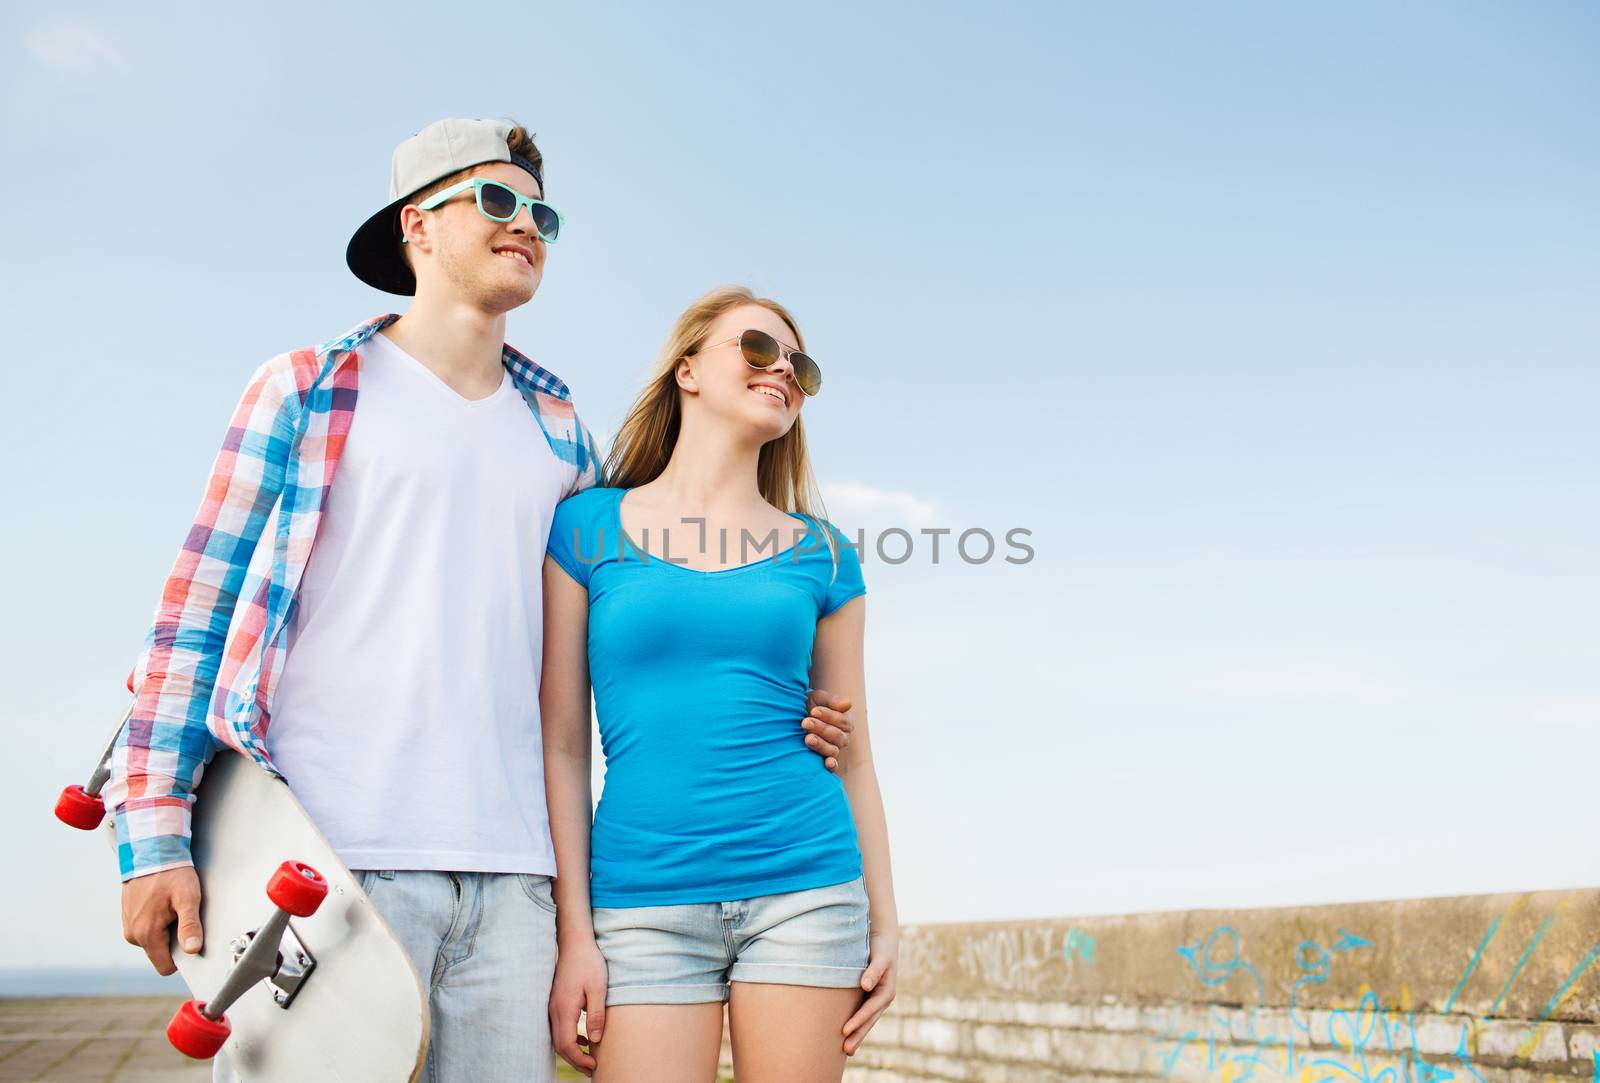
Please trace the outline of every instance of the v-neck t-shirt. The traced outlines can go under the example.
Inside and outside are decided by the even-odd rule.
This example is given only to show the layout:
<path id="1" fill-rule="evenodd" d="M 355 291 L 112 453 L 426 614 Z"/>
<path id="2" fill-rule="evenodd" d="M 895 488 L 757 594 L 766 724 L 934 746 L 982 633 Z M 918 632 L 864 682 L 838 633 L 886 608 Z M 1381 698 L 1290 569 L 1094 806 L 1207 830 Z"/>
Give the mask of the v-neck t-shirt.
<path id="1" fill-rule="evenodd" d="M 538 691 L 543 629 L 542 565 L 545 538 L 566 474 L 507 370 L 495 392 L 470 400 L 380 332 L 362 348 L 360 399 L 293 610 L 283 670 L 274 697 L 265 746 L 290 787 L 349 867 L 555 874 L 546 803 Z"/>
<path id="2" fill-rule="evenodd" d="M 817 621 L 865 590 L 857 551 L 833 524 L 798 514 L 792 535 L 761 539 L 769 556 L 709 572 L 661 559 L 642 550 L 622 531 L 619 510 L 625 488 L 592 488 L 562 500 L 555 510 L 546 551 L 588 594 L 588 660 L 606 773 L 591 835 L 591 901 L 593 906 L 620 907 L 727 901 L 847 882 L 863 872 L 854 823 L 842 782 L 805 743 L 802 729 Z M 692 538 L 697 549 L 699 534 L 692 523 L 671 533 Z M 822 531 L 833 537 L 836 562 Z"/>

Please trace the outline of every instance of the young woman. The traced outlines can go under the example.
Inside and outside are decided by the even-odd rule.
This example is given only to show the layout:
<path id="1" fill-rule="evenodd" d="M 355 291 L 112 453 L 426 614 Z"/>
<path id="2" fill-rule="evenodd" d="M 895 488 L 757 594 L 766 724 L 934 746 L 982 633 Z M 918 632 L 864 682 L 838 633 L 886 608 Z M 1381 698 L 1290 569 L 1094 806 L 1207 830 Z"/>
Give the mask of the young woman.
<path id="1" fill-rule="evenodd" d="M 814 487 L 799 414 L 820 388 L 820 374 L 787 310 L 742 288 L 724 287 L 702 297 L 679 318 L 606 463 L 605 486 L 582 491 L 557 505 L 544 569 L 546 617 L 541 695 L 547 792 L 557 864 L 558 964 L 548 1011 L 557 1053 L 598 1083 L 715 1080 L 726 1001 L 736 1073 L 741 1080 L 814 1082 L 841 1079 L 845 1062 L 893 997 L 899 936 L 884 812 L 873 768 L 864 697 L 864 586 L 857 554 L 836 526 L 808 514 Z M 855 729 L 833 775 L 793 722 L 806 714 L 807 689 L 819 686 L 847 697 Z M 605 785 L 591 828 L 591 682 L 606 763 Z M 587 1011 L 587 1040 L 578 1037 L 579 1010 Z"/>

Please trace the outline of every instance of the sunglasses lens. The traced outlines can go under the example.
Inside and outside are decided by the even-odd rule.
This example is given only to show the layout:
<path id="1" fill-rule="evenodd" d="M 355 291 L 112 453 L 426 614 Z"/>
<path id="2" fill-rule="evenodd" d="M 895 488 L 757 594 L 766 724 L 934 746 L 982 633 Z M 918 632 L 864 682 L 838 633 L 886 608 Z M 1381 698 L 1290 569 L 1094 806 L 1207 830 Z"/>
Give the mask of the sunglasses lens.
<path id="1" fill-rule="evenodd" d="M 770 367 L 779 357 L 779 346 L 776 340 L 764 332 L 752 329 L 741 333 L 740 345 L 745 358 L 750 365 L 764 369 Z"/>
<path id="2" fill-rule="evenodd" d="M 508 221 L 514 216 L 517 209 L 517 198 L 515 192 L 504 186 L 493 182 L 483 184 L 480 189 L 480 206 L 487 215 L 500 221 Z"/>
<path id="3" fill-rule="evenodd" d="M 798 385 L 808 397 L 816 395 L 821 388 L 821 378 L 820 369 L 814 360 L 804 353 L 791 353 L 789 360 Z"/>
<path id="4" fill-rule="evenodd" d="M 548 242 L 554 242 L 558 237 L 560 222 L 556 212 L 550 207 L 538 204 L 533 204 L 530 209 L 535 226 L 542 238 Z"/>

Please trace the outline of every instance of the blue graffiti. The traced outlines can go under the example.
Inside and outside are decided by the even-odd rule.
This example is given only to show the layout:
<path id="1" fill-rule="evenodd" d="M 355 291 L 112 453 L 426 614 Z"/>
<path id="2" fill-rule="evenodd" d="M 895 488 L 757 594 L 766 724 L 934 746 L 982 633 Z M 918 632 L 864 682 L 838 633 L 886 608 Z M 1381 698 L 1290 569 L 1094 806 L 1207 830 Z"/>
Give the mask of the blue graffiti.
<path id="1" fill-rule="evenodd" d="M 1205 939 L 1191 946 L 1181 946 L 1176 950 L 1189 964 L 1203 983 L 1212 987 L 1219 986 L 1239 972 L 1247 973 L 1256 987 L 1258 1002 L 1265 1000 L 1264 984 L 1256 968 L 1243 961 L 1241 943 L 1237 930 L 1230 926 L 1220 926 Z"/>
<path id="2" fill-rule="evenodd" d="M 1471 1062 L 1469 1047 L 1469 1024 L 1462 1023 L 1457 1049 L 1454 1055 L 1467 1071 L 1471 1073 L 1480 1083 L 1485 1083 L 1484 1079 Z"/>
<path id="3" fill-rule="evenodd" d="M 1354 1009 L 1330 1011 L 1322 1043 L 1324 1051 L 1316 1055 L 1311 1016 L 1300 1003 L 1303 989 L 1328 982 L 1335 958 L 1375 946 L 1373 941 L 1339 929 L 1331 947 L 1306 939 L 1295 948 L 1296 976 L 1289 994 L 1289 1029 L 1285 1035 L 1261 1032 L 1267 996 L 1260 971 L 1247 959 L 1242 937 L 1234 927 L 1224 924 L 1199 941 L 1176 948 L 1195 978 L 1208 988 L 1219 989 L 1240 976 L 1248 980 L 1255 997 L 1244 996 L 1242 1009 L 1229 1014 L 1211 1006 L 1205 1035 L 1191 1029 L 1175 1036 L 1172 1025 L 1179 1009 L 1174 1009 L 1151 1045 L 1165 1047 L 1159 1059 L 1164 1076 L 1172 1074 L 1188 1049 L 1203 1043 L 1207 1070 L 1232 1069 L 1237 1083 L 1246 1083 L 1259 1069 L 1293 1079 L 1303 1074 L 1314 1083 L 1451 1083 L 1459 1073 L 1424 1058 L 1418 1049 L 1414 1013 L 1407 1009 L 1404 1025 L 1384 1007 L 1376 992 L 1366 992 Z M 1401 1066 L 1376 1067 L 1375 1057 L 1401 1058 Z M 1458 1056 L 1469 1074 L 1483 1080 L 1464 1056 Z"/>
<path id="4" fill-rule="evenodd" d="M 1321 1056 L 1310 1062 L 1312 1067 L 1329 1067 L 1340 1077 L 1356 1080 L 1360 1083 L 1394 1083 L 1399 1078 L 1393 1066 L 1373 1074 L 1368 1064 L 1368 1052 L 1394 1051 L 1395 1047 L 1392 1033 L 1375 994 L 1368 991 L 1361 999 L 1354 1014 L 1342 1009 L 1331 1012 L 1328 1024 L 1330 1042 L 1347 1051 L 1356 1060 L 1353 1066 L 1341 1060 Z M 1384 1044 L 1381 1048 L 1373 1041 L 1375 1035 L 1381 1035 Z"/>
<path id="5" fill-rule="evenodd" d="M 1339 938 L 1333 945 L 1331 950 L 1336 953 L 1343 953 L 1360 948 L 1372 946 L 1372 942 L 1357 936 L 1353 936 L 1341 928 L 1339 932 Z"/>
<path id="6" fill-rule="evenodd" d="M 1376 992 L 1365 992 L 1355 1007 L 1329 1011 L 1324 1033 L 1313 1034 L 1313 1014 L 1303 1004 L 1305 990 L 1329 982 L 1333 969 L 1359 950 L 1375 948 L 1374 942 L 1340 928 L 1329 947 L 1310 939 L 1299 942 L 1294 951 L 1295 972 L 1288 996 L 1288 1028 L 1284 1034 L 1263 1033 L 1267 995 L 1261 972 L 1248 958 L 1242 936 L 1232 925 L 1221 925 L 1196 942 L 1175 948 L 1195 980 L 1219 993 L 1217 999 L 1240 1007 L 1227 1011 L 1210 1005 L 1205 1030 L 1173 1034 L 1185 1008 L 1173 1007 L 1151 1045 L 1164 1051 L 1158 1060 L 1164 1075 L 1172 1075 L 1188 1050 L 1203 1048 L 1207 1070 L 1234 1070 L 1233 1079 L 1243 1083 L 1259 1070 L 1276 1071 L 1287 1079 L 1327 1083 L 1485 1083 L 1472 1061 L 1471 1042 L 1474 1020 L 1463 1020 L 1456 1047 L 1447 1064 L 1431 1062 L 1420 1053 L 1414 1012 L 1406 1004 L 1403 1020 L 1398 1005 L 1386 1009 Z M 1509 910 L 1494 918 L 1470 955 L 1442 1010 L 1451 1014 L 1505 923 Z M 1523 973 L 1561 911 L 1559 907 L 1540 923 L 1494 998 L 1488 1013 L 1493 1016 Z M 1536 1019 L 1540 1024 L 1552 1018 L 1583 976 L 1600 960 L 1600 942 L 1596 942 L 1566 975 Z M 1592 1083 L 1600 1083 L 1600 1049 L 1592 1054 Z M 1400 1061 L 1379 1068 L 1378 1058 Z"/>
<path id="7" fill-rule="evenodd" d="M 1093 964 L 1097 942 L 1095 938 L 1084 931 L 1074 928 L 1069 928 L 1062 950 L 1063 958 L 1070 962 L 1074 957 Z"/>

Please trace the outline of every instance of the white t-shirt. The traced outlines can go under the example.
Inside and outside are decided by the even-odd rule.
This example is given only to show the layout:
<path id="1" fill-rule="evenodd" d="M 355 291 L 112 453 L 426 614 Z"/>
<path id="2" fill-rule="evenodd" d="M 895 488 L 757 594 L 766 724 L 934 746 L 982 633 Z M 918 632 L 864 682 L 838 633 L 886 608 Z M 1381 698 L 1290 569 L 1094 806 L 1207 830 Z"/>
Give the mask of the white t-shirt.
<path id="1" fill-rule="evenodd" d="M 565 482 L 564 471 L 508 372 L 492 396 L 469 401 L 379 332 L 363 348 L 358 403 L 300 588 L 266 737 L 267 753 L 346 864 L 352 867 L 556 874 L 544 788 L 538 691 L 542 656 L 542 564 L 551 521 Z"/>

